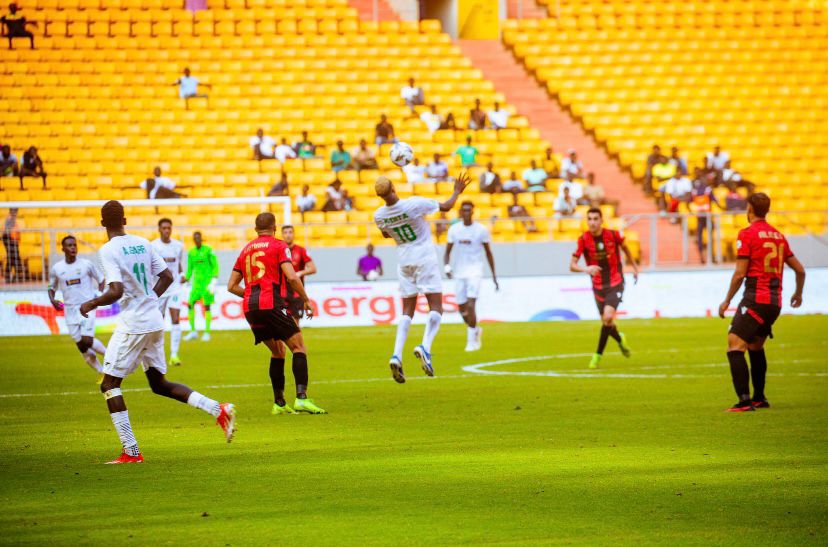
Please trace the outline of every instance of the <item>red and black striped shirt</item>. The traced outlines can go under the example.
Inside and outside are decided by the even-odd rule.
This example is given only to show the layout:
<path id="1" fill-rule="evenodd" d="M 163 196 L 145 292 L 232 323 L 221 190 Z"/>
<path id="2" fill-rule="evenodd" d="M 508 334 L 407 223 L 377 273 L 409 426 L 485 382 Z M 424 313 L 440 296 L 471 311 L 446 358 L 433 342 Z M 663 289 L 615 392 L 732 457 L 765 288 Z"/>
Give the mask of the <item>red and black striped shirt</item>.
<path id="1" fill-rule="evenodd" d="M 782 289 L 783 271 L 786 260 L 793 254 L 784 235 L 764 220 L 756 220 L 748 227 L 740 231 L 737 241 L 737 258 L 749 260 L 743 299 L 750 303 L 767 304 L 782 307 Z"/>
<path id="2" fill-rule="evenodd" d="M 573 256 L 579 258 L 584 255 L 587 266 L 599 266 L 602 270 L 592 277 L 593 289 L 598 292 L 624 283 L 621 255 L 621 246 L 625 239 L 619 231 L 603 229 L 597 237 L 588 231 L 581 235 L 578 240 L 578 246 Z"/>
<path id="3" fill-rule="evenodd" d="M 288 291 L 286 279 L 280 265 L 286 262 L 291 263 L 291 254 L 289 249 L 283 241 L 270 236 L 261 236 L 248 243 L 243 249 L 236 262 L 233 269 L 243 275 L 245 285 L 243 307 L 244 312 L 254 310 L 285 309 L 285 299 Z"/>
<path id="4" fill-rule="evenodd" d="M 306 265 L 313 261 L 304 247 L 295 244 L 289 247 L 291 255 L 291 260 L 295 271 L 299 272 L 305 269 Z M 299 293 L 288 288 L 288 294 L 289 298 L 294 299 L 300 298 Z M 303 276 L 301 278 L 303 285 L 305 280 Z"/>

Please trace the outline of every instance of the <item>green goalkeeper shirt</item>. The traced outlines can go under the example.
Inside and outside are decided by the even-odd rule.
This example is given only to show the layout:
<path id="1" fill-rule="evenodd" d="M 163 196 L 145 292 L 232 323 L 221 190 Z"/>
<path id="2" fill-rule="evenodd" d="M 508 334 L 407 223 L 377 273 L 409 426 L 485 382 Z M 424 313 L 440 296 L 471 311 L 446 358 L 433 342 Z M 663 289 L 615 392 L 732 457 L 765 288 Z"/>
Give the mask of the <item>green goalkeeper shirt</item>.
<path id="1" fill-rule="evenodd" d="M 217 257 L 210 246 L 203 245 L 200 247 L 193 247 L 188 252 L 188 260 L 186 276 L 186 280 L 191 280 L 194 287 L 206 287 L 213 279 L 219 275 L 219 269 Z"/>

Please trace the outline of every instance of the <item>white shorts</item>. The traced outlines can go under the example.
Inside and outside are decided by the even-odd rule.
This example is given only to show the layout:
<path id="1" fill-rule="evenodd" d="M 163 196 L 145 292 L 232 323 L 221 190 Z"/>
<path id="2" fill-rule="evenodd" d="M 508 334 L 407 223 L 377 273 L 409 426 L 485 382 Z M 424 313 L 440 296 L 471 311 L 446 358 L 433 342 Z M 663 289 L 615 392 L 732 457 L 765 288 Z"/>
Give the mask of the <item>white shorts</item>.
<path id="1" fill-rule="evenodd" d="M 167 309 L 180 310 L 182 301 L 181 296 L 182 292 L 180 288 L 170 288 L 158 299 L 159 307 L 163 316 L 165 314 Z"/>
<path id="2" fill-rule="evenodd" d="M 458 278 L 455 279 L 455 284 L 456 302 L 459 304 L 465 304 L 470 299 L 477 299 L 479 295 L 480 289 L 482 282 L 482 277 L 474 276 L 476 277 Z"/>
<path id="3" fill-rule="evenodd" d="M 94 311 L 90 312 L 90 316 L 85 318 L 79 314 L 76 319 L 80 319 L 80 323 L 67 323 L 66 326 L 69 334 L 74 342 L 79 342 L 82 337 L 94 337 L 95 331 L 95 322 Z"/>
<path id="4" fill-rule="evenodd" d="M 145 372 L 150 368 L 154 368 L 163 374 L 167 373 L 164 346 L 164 330 L 138 334 L 131 334 L 120 332 L 116 330 L 110 340 L 104 358 L 103 370 L 105 374 L 120 378 L 124 378 L 136 370 L 142 364 Z"/>
<path id="5" fill-rule="evenodd" d="M 421 265 L 414 265 L 398 266 L 398 273 L 400 293 L 403 298 L 415 296 L 421 293 L 425 294 L 438 293 L 442 293 L 442 285 L 441 272 L 438 264 L 436 260 L 428 261 Z"/>

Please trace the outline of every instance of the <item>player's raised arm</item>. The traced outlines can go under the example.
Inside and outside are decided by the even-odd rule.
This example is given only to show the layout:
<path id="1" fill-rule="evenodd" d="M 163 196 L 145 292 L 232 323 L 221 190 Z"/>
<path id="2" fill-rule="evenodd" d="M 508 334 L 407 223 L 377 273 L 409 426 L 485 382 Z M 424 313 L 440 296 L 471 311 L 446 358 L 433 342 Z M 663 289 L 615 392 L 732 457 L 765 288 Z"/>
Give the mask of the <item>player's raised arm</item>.
<path id="1" fill-rule="evenodd" d="M 235 295 L 239 297 L 244 297 L 244 289 L 240 286 L 243 279 L 242 273 L 235 269 L 231 273 L 228 282 L 227 289 L 230 293 Z"/>
<path id="2" fill-rule="evenodd" d="M 725 300 L 719 305 L 719 315 L 721 318 L 725 318 L 725 313 L 729 307 L 732 299 L 740 288 L 747 274 L 749 264 L 749 260 L 746 260 L 747 257 L 738 257 L 735 270 L 731 280 L 730 286 Z"/>
<path id="3" fill-rule="evenodd" d="M 800 261 L 794 256 L 789 256 L 784 262 L 795 272 L 796 278 L 796 286 L 794 294 L 792 295 L 790 303 L 793 308 L 797 308 L 801 306 L 802 302 L 802 295 L 806 275 L 805 270 Z"/>
<path id="4" fill-rule="evenodd" d="M 310 320 L 313 316 L 313 309 L 302 282 L 296 273 L 291 262 L 289 261 L 284 261 L 280 266 L 290 286 L 295 292 L 299 294 L 303 301 L 306 317 Z"/>
<path id="5" fill-rule="evenodd" d="M 458 198 L 462 193 L 471 181 L 471 177 L 467 171 L 463 171 L 454 182 L 454 189 L 450 198 L 439 205 L 439 210 L 443 212 L 448 212 L 453 208 Z"/>
<path id="6" fill-rule="evenodd" d="M 629 248 L 626 243 L 622 243 L 621 248 L 625 255 L 628 264 L 630 264 L 633 270 L 634 282 L 637 284 L 639 273 L 639 269 L 637 263 L 632 254 Z"/>

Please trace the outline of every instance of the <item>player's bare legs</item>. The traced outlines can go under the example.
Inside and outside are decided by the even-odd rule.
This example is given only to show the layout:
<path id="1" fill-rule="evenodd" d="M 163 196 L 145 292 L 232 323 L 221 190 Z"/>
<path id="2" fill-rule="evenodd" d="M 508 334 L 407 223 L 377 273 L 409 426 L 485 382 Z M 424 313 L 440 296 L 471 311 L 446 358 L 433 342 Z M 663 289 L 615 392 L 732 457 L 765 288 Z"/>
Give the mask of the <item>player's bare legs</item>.
<path id="1" fill-rule="evenodd" d="M 178 356 L 182 334 L 180 323 L 180 309 L 169 308 L 171 322 L 170 343 L 170 357 L 171 355 L 170 363 L 177 366 L 181 364 L 181 362 Z"/>
<path id="2" fill-rule="evenodd" d="M 481 349 L 481 339 L 482 329 L 478 328 L 477 323 L 478 321 L 476 313 L 476 298 L 469 298 L 466 302 L 458 305 L 460 314 L 468 328 L 467 331 L 467 343 L 465 351 L 475 351 Z"/>
<path id="3" fill-rule="evenodd" d="M 102 355 L 105 353 L 106 349 L 101 341 L 91 336 L 82 336 L 80 340 L 76 342 L 76 346 L 82 355 L 86 363 L 94 370 L 100 374 L 103 374 L 103 368 L 98 358 L 98 354 Z"/>
<path id="4" fill-rule="evenodd" d="M 442 304 L 442 293 L 427 293 L 425 296 L 429 306 L 429 311 L 423 337 L 422 344 L 416 347 L 413 354 L 420 360 L 424 372 L 429 376 L 434 376 L 431 354 L 431 348 L 441 323 L 443 309 Z"/>

